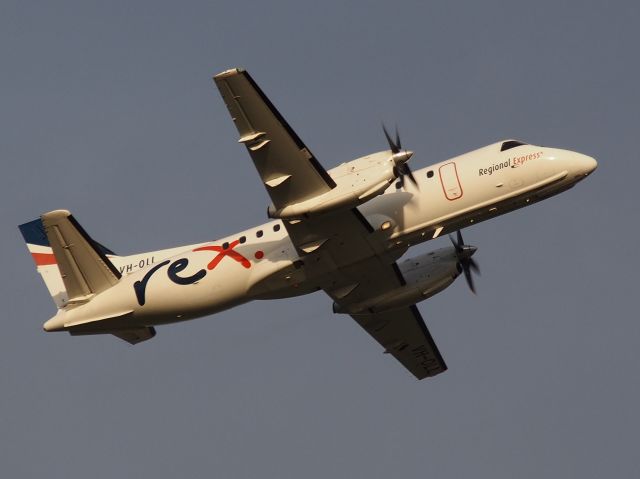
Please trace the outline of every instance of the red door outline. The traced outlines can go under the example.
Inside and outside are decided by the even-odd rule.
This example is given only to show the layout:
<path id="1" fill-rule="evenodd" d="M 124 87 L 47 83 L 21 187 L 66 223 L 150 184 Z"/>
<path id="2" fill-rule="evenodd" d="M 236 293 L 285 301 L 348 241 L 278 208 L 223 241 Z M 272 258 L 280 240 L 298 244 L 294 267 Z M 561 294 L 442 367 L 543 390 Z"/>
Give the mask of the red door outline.
<path id="1" fill-rule="evenodd" d="M 439 173 L 440 181 L 445 197 L 450 201 L 457 200 L 463 196 L 463 190 L 459 178 L 455 162 L 450 162 L 443 165 L 439 168 Z"/>

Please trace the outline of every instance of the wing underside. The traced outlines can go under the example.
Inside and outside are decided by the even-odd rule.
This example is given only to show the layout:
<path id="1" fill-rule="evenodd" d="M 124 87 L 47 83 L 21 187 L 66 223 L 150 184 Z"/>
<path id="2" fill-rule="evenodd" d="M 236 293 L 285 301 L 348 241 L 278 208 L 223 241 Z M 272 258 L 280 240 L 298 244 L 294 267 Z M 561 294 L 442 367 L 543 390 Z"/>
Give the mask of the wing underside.
<path id="1" fill-rule="evenodd" d="M 384 348 L 384 352 L 392 355 L 419 380 L 445 372 L 447 367 L 416 305 L 411 305 L 383 312 L 352 315 L 353 319 Z M 344 289 L 326 290 L 337 304 L 347 308 L 349 305 L 357 303 L 362 304 L 380 295 L 404 286 L 405 282 L 399 269 L 395 263 L 386 264 L 378 258 L 372 258 L 341 270 L 336 274 L 343 279 Z"/>
<path id="2" fill-rule="evenodd" d="M 431 377 L 446 371 L 447 367 L 439 351 L 416 306 L 412 306 L 381 313 L 352 316 L 356 321 L 385 348 L 384 352 L 392 355 L 408 370 L 418 379 Z"/>

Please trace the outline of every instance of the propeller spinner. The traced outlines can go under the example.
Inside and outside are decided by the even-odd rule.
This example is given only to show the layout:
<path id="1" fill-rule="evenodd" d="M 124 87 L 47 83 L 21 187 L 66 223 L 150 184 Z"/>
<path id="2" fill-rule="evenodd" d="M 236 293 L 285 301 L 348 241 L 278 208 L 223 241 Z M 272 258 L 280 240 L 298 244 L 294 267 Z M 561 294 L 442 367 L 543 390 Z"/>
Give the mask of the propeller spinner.
<path id="1" fill-rule="evenodd" d="M 393 154 L 394 167 L 394 171 L 403 188 L 405 175 L 418 188 L 418 184 L 407 162 L 412 157 L 413 152 L 409 150 L 403 150 L 401 144 L 399 133 L 397 127 L 395 131 L 395 140 L 392 139 L 383 123 L 382 128 L 390 148 Z"/>

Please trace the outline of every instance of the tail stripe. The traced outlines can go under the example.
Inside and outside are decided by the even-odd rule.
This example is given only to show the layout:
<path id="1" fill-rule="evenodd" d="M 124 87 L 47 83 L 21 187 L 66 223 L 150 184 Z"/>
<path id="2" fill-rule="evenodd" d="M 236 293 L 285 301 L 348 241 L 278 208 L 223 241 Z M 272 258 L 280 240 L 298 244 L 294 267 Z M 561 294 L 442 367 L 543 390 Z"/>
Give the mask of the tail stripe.
<path id="1" fill-rule="evenodd" d="M 46 286 L 53 300 L 58 308 L 62 308 L 67 304 L 68 296 L 52 249 L 44 229 L 44 225 L 41 218 L 31 221 L 18 226 L 27 246 L 27 247 Z"/>
<path id="2" fill-rule="evenodd" d="M 53 254 L 41 253 L 31 253 L 33 258 L 35 262 L 38 267 L 43 266 L 49 265 L 53 265 L 58 264 Z"/>
<path id="3" fill-rule="evenodd" d="M 114 256 L 113 252 L 94 241 L 66 210 L 57 210 L 45 214 L 34 220 L 18 226 L 37 268 L 58 308 L 64 308 L 71 301 L 88 301 L 90 297 L 114 285 L 122 275 L 110 261 L 106 254 Z"/>

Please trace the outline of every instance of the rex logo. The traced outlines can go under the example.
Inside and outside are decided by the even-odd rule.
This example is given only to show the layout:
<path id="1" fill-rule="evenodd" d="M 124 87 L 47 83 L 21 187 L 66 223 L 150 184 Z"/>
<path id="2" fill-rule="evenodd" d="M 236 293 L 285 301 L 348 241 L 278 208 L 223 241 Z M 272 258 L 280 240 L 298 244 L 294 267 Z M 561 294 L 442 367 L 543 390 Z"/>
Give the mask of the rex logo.
<path id="1" fill-rule="evenodd" d="M 180 285 L 187 285 L 195 283 L 205 277 L 207 273 L 206 269 L 201 269 L 190 276 L 181 276 L 180 273 L 186 269 L 190 261 L 186 258 L 181 258 L 174 261 L 166 260 L 151 268 L 140 281 L 136 281 L 133 285 L 137 300 L 140 306 L 144 305 L 146 301 L 145 295 L 148 282 L 155 273 L 168 264 L 167 277 L 174 283 Z M 207 264 L 207 270 L 212 270 L 226 257 L 231 258 L 247 269 L 251 267 L 251 262 L 233 249 L 241 242 L 238 239 L 230 243 L 219 246 L 213 245 L 200 247 L 193 250 L 194 252 L 205 251 L 212 251 L 218 254 Z M 262 257 L 262 252 L 260 251 L 255 253 L 258 259 Z"/>

